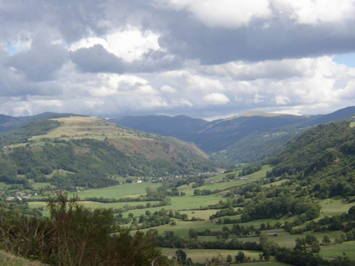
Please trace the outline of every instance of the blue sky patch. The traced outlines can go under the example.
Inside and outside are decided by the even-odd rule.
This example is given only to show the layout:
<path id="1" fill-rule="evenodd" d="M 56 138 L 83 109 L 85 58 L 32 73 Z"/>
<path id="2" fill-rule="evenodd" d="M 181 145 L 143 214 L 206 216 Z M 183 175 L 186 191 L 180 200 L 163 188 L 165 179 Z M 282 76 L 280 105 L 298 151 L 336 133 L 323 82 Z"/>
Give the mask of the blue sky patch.
<path id="1" fill-rule="evenodd" d="M 16 47 L 10 44 L 9 45 L 5 47 L 5 50 L 9 52 L 11 56 L 12 55 L 13 55 L 17 53 L 18 51 Z"/>
<path id="2" fill-rule="evenodd" d="M 349 53 L 347 54 L 343 54 L 335 55 L 333 59 L 333 61 L 339 64 L 344 64 L 348 66 L 348 67 L 355 68 L 355 53 Z"/>

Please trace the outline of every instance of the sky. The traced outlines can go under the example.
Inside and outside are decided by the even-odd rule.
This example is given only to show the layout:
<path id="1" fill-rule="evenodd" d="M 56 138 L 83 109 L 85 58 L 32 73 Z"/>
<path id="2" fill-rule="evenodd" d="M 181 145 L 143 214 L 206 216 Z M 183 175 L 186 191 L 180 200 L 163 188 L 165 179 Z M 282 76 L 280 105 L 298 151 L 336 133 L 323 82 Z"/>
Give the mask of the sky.
<path id="1" fill-rule="evenodd" d="M 135 0 L 1 0 L 0 8 L 0 113 L 15 116 L 35 115 L 44 112 L 66 112 L 107 117 L 115 117 L 131 115 L 182 115 L 210 119 L 232 116 L 253 111 L 288 113 L 298 115 L 327 113 L 355 104 L 355 0 Z"/>

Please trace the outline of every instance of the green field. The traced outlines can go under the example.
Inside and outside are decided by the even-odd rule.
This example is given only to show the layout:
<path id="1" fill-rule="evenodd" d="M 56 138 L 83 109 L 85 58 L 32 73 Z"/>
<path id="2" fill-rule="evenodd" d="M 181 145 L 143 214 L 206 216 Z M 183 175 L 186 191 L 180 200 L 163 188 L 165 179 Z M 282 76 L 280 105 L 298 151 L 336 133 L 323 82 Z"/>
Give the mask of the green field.
<path id="1" fill-rule="evenodd" d="M 0 190 L 2 191 L 6 189 L 7 187 L 11 187 L 4 182 L 0 182 Z"/>
<path id="2" fill-rule="evenodd" d="M 278 181 L 261 186 L 267 188 L 268 188 L 272 186 L 279 186 L 286 182 L 288 180 L 280 180 Z"/>
<path id="3" fill-rule="evenodd" d="M 198 231 L 209 229 L 213 231 L 220 230 L 225 226 L 231 228 L 233 224 L 220 225 L 208 219 L 219 210 L 214 209 L 201 210 L 211 205 L 215 205 L 222 200 L 227 200 L 218 193 L 205 196 L 193 196 L 194 189 L 191 185 L 178 187 L 178 191 L 187 193 L 185 196 L 180 196 L 170 197 L 171 201 L 171 205 L 159 207 L 130 210 L 123 213 L 123 217 L 127 217 L 131 213 L 137 218 L 148 210 L 153 213 L 162 209 L 175 211 L 179 211 L 182 214 L 187 214 L 190 220 L 192 217 L 204 219 L 204 221 L 184 221 L 174 218 L 176 225 L 167 224 L 146 229 L 140 230 L 145 232 L 151 229 L 156 229 L 161 236 L 167 231 L 172 231 L 176 235 L 189 240 L 188 230 L 191 229 Z M 316 236 L 320 243 L 325 235 L 329 236 L 332 244 L 328 246 L 321 246 L 322 250 L 321 255 L 330 259 L 340 256 L 345 252 L 349 257 L 355 259 L 355 242 L 346 242 L 342 244 L 333 245 L 335 239 L 340 237 L 341 231 L 318 232 L 306 232 L 302 235 L 297 234 L 291 235 L 282 228 L 262 231 L 262 234 L 271 233 L 277 233 L 277 237 L 269 237 L 270 240 L 276 242 L 280 247 L 294 248 L 296 239 L 310 234 Z M 98 197 L 119 199 L 125 197 L 138 197 L 146 194 L 146 186 L 158 188 L 162 184 L 144 182 L 139 184 L 135 183 L 97 189 L 92 189 L 76 193 L 71 193 L 70 196 L 79 196 L 81 200 L 91 197 Z M 317 201 L 322 208 L 320 217 L 315 220 L 317 220 L 325 216 L 338 215 L 342 213 L 347 212 L 350 207 L 355 205 L 355 202 L 350 204 L 345 203 L 339 196 L 329 199 Z M 200 187 L 198 189 L 226 189 L 227 192 L 230 187 L 240 186 L 259 180 L 265 176 L 266 172 L 270 170 L 270 166 L 263 166 L 262 170 L 249 176 L 250 180 L 235 180 L 228 182 L 214 183 Z M 234 258 L 239 250 L 202 250 L 187 250 L 187 255 L 192 258 L 194 262 L 198 262 L 202 263 L 209 259 L 220 255 L 225 259 L 229 254 Z M 148 202 L 135 202 L 103 203 L 88 201 L 80 201 L 79 203 L 91 208 L 112 208 L 116 209 L 128 206 L 146 205 Z M 240 224 L 245 226 L 252 225 L 258 229 L 262 223 L 273 225 L 279 221 L 283 225 L 286 221 L 293 222 L 294 216 L 286 218 L 286 216 L 280 219 L 263 219 L 255 220 Z M 245 242 L 259 242 L 259 237 L 253 236 L 239 237 L 238 240 Z M 280 266 L 284 264 L 272 261 L 270 262 L 254 262 L 247 264 L 260 266 L 267 265 L 275 265 Z M 247 251 L 242 251 L 252 259 L 259 260 L 259 252 Z M 217 236 L 198 236 L 199 241 L 217 241 Z M 30 207 L 46 207 L 46 202 L 29 202 Z M 164 248 L 162 252 L 170 257 L 174 255 L 175 249 L 166 249 Z M 271 184 L 264 185 L 263 187 L 279 186 L 287 180 L 282 180 Z M 209 178 L 206 180 L 223 180 L 223 174 L 216 177 Z M 37 189 L 48 184 L 43 183 L 37 183 L 32 185 Z M 231 216 L 224 216 L 233 219 L 240 218 L 240 214 Z M 46 209 L 43 213 L 47 217 L 50 213 Z M 0 183 L 0 188 L 7 186 L 3 183 Z"/>
<path id="4" fill-rule="evenodd" d="M 202 249 L 185 249 L 186 255 L 191 258 L 193 262 L 204 263 L 211 260 L 214 256 L 215 258 L 219 257 L 225 259 L 226 259 L 228 255 L 231 255 L 234 261 L 235 256 L 238 254 L 239 250 L 226 250 L 210 249 L 206 250 Z M 243 254 L 244 253 L 246 257 L 250 257 L 252 259 L 259 260 L 259 253 L 261 252 L 253 251 L 247 251 L 243 250 Z M 162 253 L 166 255 L 170 258 L 174 257 L 175 255 L 175 251 L 178 249 L 162 248 Z"/>
<path id="5" fill-rule="evenodd" d="M 48 183 L 36 183 L 32 184 L 32 187 L 36 190 L 37 190 L 44 187 L 49 186 L 53 188 L 55 188 L 55 186 L 53 186 Z"/>
<path id="6" fill-rule="evenodd" d="M 276 243 L 281 247 L 294 248 L 296 239 L 302 237 L 306 237 L 306 235 L 313 235 L 321 242 L 323 237 L 326 235 L 330 238 L 333 243 L 336 237 L 337 239 L 341 233 L 340 231 L 319 232 L 313 233 L 315 232 L 306 232 L 302 235 L 294 234 L 296 235 L 291 235 L 283 230 L 284 229 L 274 229 L 272 230 L 267 230 L 262 232 L 265 233 L 275 233 L 279 234 L 275 237 L 269 237 L 270 240 Z M 240 240 L 245 241 L 257 242 L 259 241 L 259 237 L 246 237 L 244 238 L 239 238 Z"/>
<path id="7" fill-rule="evenodd" d="M 346 256 L 354 260 L 355 258 L 355 241 L 351 241 L 349 242 L 345 242 L 341 244 L 324 246 L 321 251 L 320 254 L 322 256 L 329 259 L 333 259 L 339 256 L 344 256 L 344 252 Z"/>
<path id="8" fill-rule="evenodd" d="M 210 221 L 186 221 L 176 220 L 177 224 L 173 226 L 173 225 L 166 224 L 168 225 L 162 225 L 158 227 L 154 227 L 153 229 L 157 229 L 158 230 L 160 234 L 162 234 L 166 231 L 170 231 L 174 232 L 174 234 L 178 235 L 187 239 L 188 237 L 188 231 L 191 227 L 197 231 L 208 229 L 214 230 L 221 229 L 221 226 L 217 224 Z M 148 229 L 147 229 L 140 230 L 144 232 L 150 230 Z"/>
<path id="9" fill-rule="evenodd" d="M 322 208 L 321 211 L 321 215 L 319 218 L 319 219 L 325 216 L 329 216 L 338 215 L 345 212 L 347 213 L 350 207 L 355 206 L 355 202 L 351 203 L 344 203 L 340 197 L 336 197 L 334 198 L 328 199 L 320 201 L 319 204 L 320 204 Z"/>
<path id="10" fill-rule="evenodd" d="M 72 196 L 78 195 L 81 199 L 84 199 L 88 197 L 94 197 L 113 198 L 118 199 L 124 197 L 138 197 L 146 194 L 146 187 L 157 187 L 161 186 L 161 184 L 155 183 L 134 183 L 130 184 L 127 184 L 97 189 L 92 189 L 80 192 L 81 193 L 73 193 L 69 195 Z"/>

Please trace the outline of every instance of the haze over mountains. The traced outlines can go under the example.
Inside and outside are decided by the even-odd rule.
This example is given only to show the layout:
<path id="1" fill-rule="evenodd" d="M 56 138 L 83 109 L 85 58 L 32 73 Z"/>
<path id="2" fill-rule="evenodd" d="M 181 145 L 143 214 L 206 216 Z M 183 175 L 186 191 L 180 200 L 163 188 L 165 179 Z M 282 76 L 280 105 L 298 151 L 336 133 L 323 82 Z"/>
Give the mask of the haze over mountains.
<path id="1" fill-rule="evenodd" d="M 232 163 L 253 163 L 262 161 L 271 157 L 280 151 L 294 138 L 299 134 L 316 125 L 329 123 L 346 119 L 351 120 L 355 114 L 355 107 L 348 107 L 326 115 L 308 116 L 299 116 L 283 114 L 272 114 L 255 112 L 225 119 L 220 119 L 211 121 L 179 115 L 174 117 L 164 116 L 130 116 L 111 119 L 109 121 L 125 127 L 165 136 L 171 136 L 181 140 L 194 143 L 202 150 L 210 155 L 210 158 L 223 162 Z M 73 116 L 73 114 L 44 113 L 39 115 L 24 117 L 15 117 L 0 115 L 0 132 L 10 131 L 14 129 L 22 127 L 31 121 L 42 120 L 53 118 Z"/>
<path id="2" fill-rule="evenodd" d="M 240 163 L 249 163 L 261 161 L 274 155 L 282 149 L 291 139 L 313 126 L 320 124 L 325 124 L 344 119 L 351 118 L 355 113 L 355 107 L 348 107 L 332 113 L 324 115 L 312 116 L 300 116 L 281 114 L 253 113 L 230 118 L 211 121 L 211 122 L 200 119 L 191 118 L 186 116 L 177 116 L 173 117 L 165 116 L 149 116 L 123 117 L 109 120 L 117 124 L 143 131 L 155 133 L 167 136 L 173 136 L 179 139 L 195 143 L 200 148 L 206 152 L 212 153 L 215 158 Z"/>

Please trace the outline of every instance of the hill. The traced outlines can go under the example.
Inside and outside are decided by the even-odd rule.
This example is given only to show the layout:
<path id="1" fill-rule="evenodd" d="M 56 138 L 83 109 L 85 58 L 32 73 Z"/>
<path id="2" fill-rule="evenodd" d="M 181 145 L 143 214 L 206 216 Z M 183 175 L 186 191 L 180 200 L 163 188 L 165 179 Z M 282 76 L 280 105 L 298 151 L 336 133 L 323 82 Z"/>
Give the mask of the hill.
<path id="1" fill-rule="evenodd" d="M 3 132 L 8 131 L 14 128 L 21 123 L 21 120 L 17 118 L 9 116 L 4 115 L 0 115 L 0 132 Z"/>
<path id="2" fill-rule="evenodd" d="M 75 186 L 101 187 L 118 184 L 117 176 L 164 176 L 209 171 L 214 170 L 214 165 L 208 160 L 208 156 L 193 144 L 184 142 L 171 137 L 162 137 L 157 135 L 145 133 L 121 127 L 102 119 L 90 117 L 73 117 L 34 120 L 24 127 L 5 134 L 0 140 L 3 148 L 0 157 L 0 164 L 2 168 L 0 180 L 12 184 L 16 183 L 30 186 L 29 183 L 42 182 L 49 183 L 55 186 L 71 188 Z"/>
<path id="3" fill-rule="evenodd" d="M 272 113 L 272 114 L 256 112 L 244 114 L 240 116 L 216 120 L 211 122 L 200 119 L 196 119 L 184 116 L 171 117 L 165 116 L 155 116 L 125 117 L 109 120 L 117 124 L 148 132 L 152 132 L 167 136 L 173 136 L 182 140 L 193 142 L 200 148 L 206 152 L 212 154 L 212 158 L 222 161 L 227 161 L 233 163 L 249 163 L 260 162 L 271 157 L 280 151 L 294 138 L 311 127 L 316 125 L 351 118 L 355 113 L 355 107 L 348 107 L 328 115 L 308 116 L 299 116 L 279 114 Z"/>
<path id="4" fill-rule="evenodd" d="M 304 133 L 277 155 L 268 161 L 275 166 L 269 174 L 269 176 L 287 176 L 292 175 L 296 176 L 298 180 L 305 180 L 300 182 L 308 185 L 309 191 L 314 192 L 319 197 L 326 198 L 339 195 L 345 197 L 355 196 L 355 184 L 354 180 L 355 168 L 355 128 L 350 126 L 350 122 L 345 121 L 340 123 L 332 123 L 328 125 L 320 125 L 313 128 Z"/>
<path id="5" fill-rule="evenodd" d="M 65 113 L 60 113 L 46 112 L 41 114 L 30 116 L 24 116 L 16 117 L 8 116 L 0 114 L 0 133 L 2 132 L 6 132 L 22 127 L 31 121 L 41 119 L 47 119 L 65 117 L 72 116 L 75 114 Z"/>
<path id="6" fill-rule="evenodd" d="M 308 121 L 308 125 L 315 126 L 313 125 L 326 124 L 333 122 L 346 119 L 351 120 L 355 119 L 353 117 L 355 114 L 355 107 L 353 106 L 351 107 L 349 107 L 338 110 L 332 113 L 321 116 L 309 122 Z"/>

